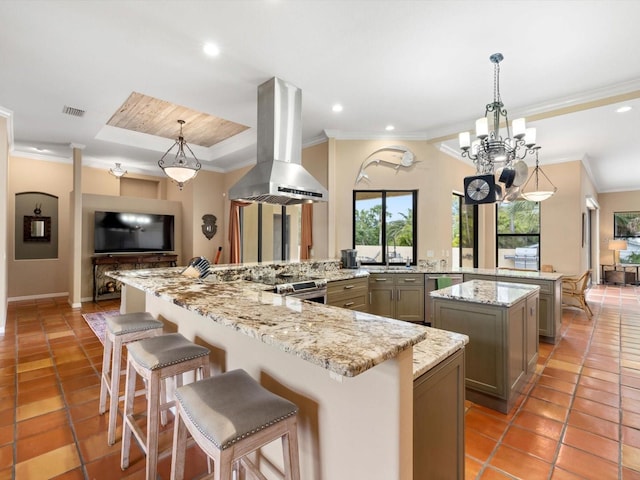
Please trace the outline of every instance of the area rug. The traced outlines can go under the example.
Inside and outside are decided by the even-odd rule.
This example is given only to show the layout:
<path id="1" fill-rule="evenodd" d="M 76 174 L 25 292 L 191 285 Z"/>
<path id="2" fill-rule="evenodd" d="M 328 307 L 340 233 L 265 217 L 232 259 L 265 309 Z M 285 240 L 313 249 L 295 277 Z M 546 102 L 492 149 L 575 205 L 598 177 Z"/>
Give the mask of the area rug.
<path id="1" fill-rule="evenodd" d="M 83 317 L 98 339 L 99 339 L 103 345 L 104 343 L 106 328 L 106 316 L 115 316 L 120 315 L 120 310 L 113 310 L 111 311 L 106 311 L 82 314 Z"/>

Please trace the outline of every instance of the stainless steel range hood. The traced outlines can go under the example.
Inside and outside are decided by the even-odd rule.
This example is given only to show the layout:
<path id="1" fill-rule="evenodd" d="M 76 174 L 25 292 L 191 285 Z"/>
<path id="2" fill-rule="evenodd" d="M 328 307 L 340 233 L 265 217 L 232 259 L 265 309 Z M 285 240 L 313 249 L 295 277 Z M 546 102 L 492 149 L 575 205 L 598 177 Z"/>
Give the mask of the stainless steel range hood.
<path id="1" fill-rule="evenodd" d="M 229 190 L 229 199 L 285 205 L 324 201 L 328 201 L 328 191 L 307 171 L 301 166 L 301 90 L 295 86 L 275 77 L 258 87 L 257 150 L 257 164 Z"/>

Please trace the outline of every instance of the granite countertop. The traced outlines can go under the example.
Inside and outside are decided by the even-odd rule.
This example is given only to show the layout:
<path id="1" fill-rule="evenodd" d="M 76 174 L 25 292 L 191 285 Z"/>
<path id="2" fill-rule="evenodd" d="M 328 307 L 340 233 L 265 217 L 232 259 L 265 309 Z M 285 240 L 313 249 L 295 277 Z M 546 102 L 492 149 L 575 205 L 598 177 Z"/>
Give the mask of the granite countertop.
<path id="1" fill-rule="evenodd" d="M 516 283 L 487 281 L 483 280 L 472 280 L 460 284 L 433 291 L 430 294 L 432 298 L 438 298 L 473 303 L 509 307 L 521 300 L 523 298 L 540 289 L 539 285 L 522 284 Z"/>
<path id="2" fill-rule="evenodd" d="M 421 342 L 419 368 L 422 373 L 464 345 L 464 336 L 446 331 L 439 331 L 423 326 L 369 314 L 277 295 L 264 291 L 265 285 L 242 280 L 227 281 L 200 281 L 180 275 L 181 267 L 142 270 L 110 271 L 107 275 L 121 282 L 156 296 L 244 334 L 324 368 L 337 375 L 351 377 L 360 374 L 378 364 L 395 357 L 402 351 Z M 365 274 L 350 270 L 347 278 Z"/>
<path id="3" fill-rule="evenodd" d="M 413 379 L 416 379 L 428 371 L 442 361 L 469 343 L 469 339 L 467 335 L 452 332 L 435 328 L 428 327 L 427 338 L 413 347 Z"/>
<path id="4" fill-rule="evenodd" d="M 450 274 L 475 274 L 493 276 L 500 276 L 516 278 L 526 278 L 556 281 L 562 278 L 565 274 L 554 272 L 545 272 L 530 270 L 514 270 L 497 268 L 493 269 L 465 267 L 449 267 L 443 268 L 439 267 L 429 267 L 425 268 L 413 266 L 409 267 L 393 265 L 392 266 L 374 265 L 369 266 L 363 266 L 362 269 L 371 273 L 400 274 L 405 273 L 415 273 L 432 274 L 440 276 Z"/>

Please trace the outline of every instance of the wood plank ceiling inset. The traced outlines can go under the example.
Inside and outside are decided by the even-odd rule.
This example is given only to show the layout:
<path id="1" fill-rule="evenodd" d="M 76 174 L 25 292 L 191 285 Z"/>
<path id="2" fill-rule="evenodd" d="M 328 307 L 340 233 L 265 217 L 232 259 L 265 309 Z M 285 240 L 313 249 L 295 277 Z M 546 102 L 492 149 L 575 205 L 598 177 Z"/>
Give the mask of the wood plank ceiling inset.
<path id="1" fill-rule="evenodd" d="M 179 134 L 179 127 L 178 120 L 184 120 L 183 135 L 187 143 L 205 147 L 209 147 L 248 129 L 249 127 L 211 115 L 203 113 L 181 106 L 136 92 L 132 92 L 116 113 L 115 112 L 106 124 L 116 127 L 175 140 Z"/>

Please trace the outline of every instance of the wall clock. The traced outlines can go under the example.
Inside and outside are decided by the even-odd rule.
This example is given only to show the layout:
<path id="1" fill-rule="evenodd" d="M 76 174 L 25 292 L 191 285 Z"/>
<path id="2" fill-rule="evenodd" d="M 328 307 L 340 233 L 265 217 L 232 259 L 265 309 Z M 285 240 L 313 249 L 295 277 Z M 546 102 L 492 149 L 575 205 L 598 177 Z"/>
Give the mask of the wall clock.
<path id="1" fill-rule="evenodd" d="M 494 203 L 496 200 L 495 179 L 493 174 L 486 174 L 467 177 L 464 178 L 464 182 L 465 204 L 473 204 Z"/>

